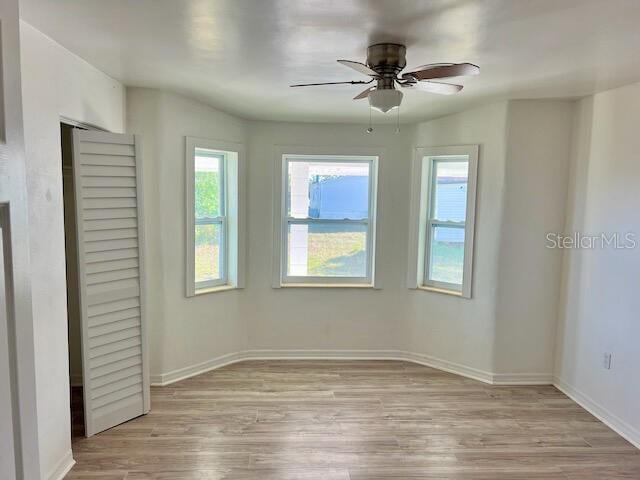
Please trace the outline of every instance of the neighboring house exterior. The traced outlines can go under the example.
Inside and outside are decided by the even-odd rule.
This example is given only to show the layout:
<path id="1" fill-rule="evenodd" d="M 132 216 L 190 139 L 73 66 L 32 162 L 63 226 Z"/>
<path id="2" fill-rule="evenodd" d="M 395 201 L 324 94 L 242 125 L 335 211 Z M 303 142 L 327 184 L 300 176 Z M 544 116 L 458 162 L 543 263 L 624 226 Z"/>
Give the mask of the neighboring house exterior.
<path id="1" fill-rule="evenodd" d="M 466 210 L 467 184 L 466 178 L 454 177 L 439 177 L 437 187 L 436 211 L 439 219 L 451 221 L 464 221 Z M 435 238 L 437 241 L 450 243 L 464 243 L 464 228 L 440 228 L 436 233 Z"/>
<path id="2" fill-rule="evenodd" d="M 332 177 L 317 176 L 310 182 L 309 195 L 310 200 L 309 207 L 309 218 L 335 219 L 355 219 L 368 218 L 368 176 L 362 176 L 348 175 L 350 176 Z"/>
<path id="3" fill-rule="evenodd" d="M 317 176 L 311 181 L 309 191 L 309 218 L 335 219 L 352 218 L 350 219 L 366 218 L 368 209 L 368 176 L 352 176 L 328 177 Z M 440 219 L 454 221 L 464 221 L 465 217 L 467 190 L 467 183 L 466 178 L 452 177 L 440 177 L 438 181 L 436 211 Z M 464 242 L 464 229 L 438 229 L 436 240 L 444 242 L 459 243 Z"/>

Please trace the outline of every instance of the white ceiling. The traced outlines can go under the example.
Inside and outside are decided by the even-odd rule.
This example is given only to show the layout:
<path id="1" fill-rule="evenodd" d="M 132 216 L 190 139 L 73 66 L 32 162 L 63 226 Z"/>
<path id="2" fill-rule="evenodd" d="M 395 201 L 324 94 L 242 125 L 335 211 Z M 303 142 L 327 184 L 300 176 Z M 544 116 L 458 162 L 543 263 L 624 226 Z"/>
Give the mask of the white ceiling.
<path id="1" fill-rule="evenodd" d="M 466 89 L 454 96 L 440 96 L 419 92 L 406 92 L 400 112 L 404 122 L 431 118 L 497 99 L 508 98 L 577 97 L 640 80 L 640 0 L 134 0 L 20 0 L 23 19 L 103 71 L 127 85 L 166 88 L 193 97 L 245 118 L 290 121 L 317 121 L 348 122 L 368 120 L 369 111 L 366 100 L 350 100 L 364 88 L 361 84 L 289 89 L 290 83 L 359 80 L 359 74 L 335 62 L 337 58 L 365 61 L 367 45 L 382 41 L 406 43 L 408 67 L 437 62 L 472 62 L 481 66 L 481 76 L 461 80 Z"/>

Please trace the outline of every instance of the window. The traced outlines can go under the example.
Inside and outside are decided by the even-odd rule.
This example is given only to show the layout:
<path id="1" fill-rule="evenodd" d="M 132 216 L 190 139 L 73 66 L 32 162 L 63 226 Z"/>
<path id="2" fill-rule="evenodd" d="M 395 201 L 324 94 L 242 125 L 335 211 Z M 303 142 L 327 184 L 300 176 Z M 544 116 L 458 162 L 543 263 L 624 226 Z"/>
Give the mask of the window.
<path id="1" fill-rule="evenodd" d="M 415 233 L 411 234 L 413 245 L 410 250 L 414 252 L 410 260 L 415 265 L 410 265 L 410 287 L 424 288 L 457 294 L 469 298 L 471 294 L 473 239 L 477 161 L 477 146 L 461 146 L 457 147 L 422 148 L 417 150 L 414 181 L 420 184 L 414 186 L 414 203 L 412 213 Z"/>
<path id="2" fill-rule="evenodd" d="M 187 296 L 240 286 L 239 276 L 240 226 L 239 196 L 240 188 L 240 165 L 242 154 L 241 145 L 225 144 L 209 140 L 186 137 L 187 150 L 187 240 Z"/>
<path id="3" fill-rule="evenodd" d="M 371 286 L 374 278 L 375 222 L 377 171 L 377 156 L 336 156 L 285 154 L 282 158 L 282 179 L 279 232 L 280 246 L 279 285 L 309 284 Z"/>

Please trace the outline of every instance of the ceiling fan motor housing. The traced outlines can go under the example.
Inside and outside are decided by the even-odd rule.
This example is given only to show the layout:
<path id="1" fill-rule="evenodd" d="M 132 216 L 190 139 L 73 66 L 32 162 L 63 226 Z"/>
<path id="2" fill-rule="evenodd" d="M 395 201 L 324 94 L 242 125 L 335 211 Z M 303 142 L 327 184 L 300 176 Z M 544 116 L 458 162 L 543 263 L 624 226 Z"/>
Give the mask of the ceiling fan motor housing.
<path id="1" fill-rule="evenodd" d="M 406 67 L 406 48 L 404 45 L 391 43 L 379 43 L 368 47 L 367 52 L 367 65 L 383 77 L 394 78 Z M 393 88 L 393 82 L 391 82 L 391 88 Z"/>

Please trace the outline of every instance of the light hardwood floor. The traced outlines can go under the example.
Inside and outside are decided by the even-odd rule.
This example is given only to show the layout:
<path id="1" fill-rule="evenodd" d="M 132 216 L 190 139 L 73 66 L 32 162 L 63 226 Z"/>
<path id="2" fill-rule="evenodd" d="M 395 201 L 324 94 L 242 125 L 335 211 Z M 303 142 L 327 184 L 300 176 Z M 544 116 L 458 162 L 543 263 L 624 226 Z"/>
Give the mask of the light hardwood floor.
<path id="1" fill-rule="evenodd" d="M 87 439 L 75 439 L 73 447 L 76 464 L 67 479 L 178 479 L 274 479 L 371 480 L 375 479 L 568 480 L 640 479 L 640 452 L 552 386 L 496 387 L 414 364 L 396 361 L 250 361 L 235 364 L 165 387 L 152 389 L 152 413 Z"/>

